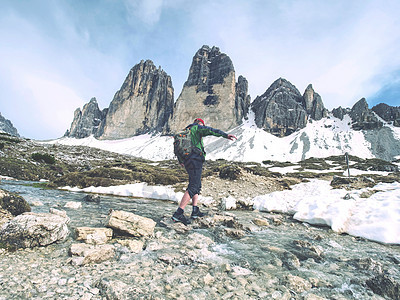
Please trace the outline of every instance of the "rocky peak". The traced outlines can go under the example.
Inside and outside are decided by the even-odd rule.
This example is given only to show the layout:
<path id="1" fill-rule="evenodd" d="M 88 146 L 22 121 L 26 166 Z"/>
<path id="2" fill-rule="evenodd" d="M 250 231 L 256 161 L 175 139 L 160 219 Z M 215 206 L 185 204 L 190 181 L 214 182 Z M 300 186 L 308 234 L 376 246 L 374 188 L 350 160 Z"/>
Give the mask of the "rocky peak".
<path id="1" fill-rule="evenodd" d="M 298 129 L 306 126 L 308 118 L 306 110 L 303 106 L 304 100 L 297 88 L 285 79 L 279 78 L 271 85 L 263 95 L 256 97 L 251 106 L 251 108 L 254 112 L 256 125 L 261 128 L 272 134 L 280 137 L 289 135 Z"/>
<path id="2" fill-rule="evenodd" d="M 169 122 L 169 130 L 173 132 L 181 129 L 185 127 L 197 117 L 204 119 L 207 125 L 221 129 L 226 131 L 240 124 L 248 109 L 250 99 L 247 94 L 248 86 L 247 80 L 241 75 L 238 83 L 235 82 L 235 71 L 231 60 L 228 55 L 221 53 L 219 47 L 202 46 L 196 53 L 193 58 L 189 73 L 188 79 L 185 83 L 182 91 L 175 104 L 173 113 Z"/>
<path id="3" fill-rule="evenodd" d="M 14 136 L 19 137 L 18 131 L 17 130 L 13 125 L 11 121 L 3 117 L 0 112 L 0 132 L 4 132 Z"/>
<path id="4" fill-rule="evenodd" d="M 205 45 L 196 52 L 193 58 L 191 67 L 190 67 L 188 79 L 185 83 L 185 86 L 197 86 L 197 92 L 201 91 L 206 92 L 215 84 L 222 84 L 229 73 L 234 72 L 233 64 L 230 58 L 225 54 L 220 52 L 220 50 L 218 47 L 214 47 L 210 48 L 209 46 Z"/>
<path id="5" fill-rule="evenodd" d="M 393 126 L 400 127 L 400 107 L 395 107 L 388 105 L 384 103 L 380 103 L 372 108 L 372 112 L 373 110 L 377 115 L 383 119 L 388 122 L 392 122 Z"/>
<path id="6" fill-rule="evenodd" d="M 315 92 L 311 84 L 309 84 L 305 91 L 303 95 L 304 103 L 304 107 L 307 113 L 311 118 L 312 119 L 316 120 L 320 120 L 324 117 L 326 117 L 328 112 L 325 108 L 321 97 L 318 93 Z"/>
<path id="7" fill-rule="evenodd" d="M 247 117 L 250 105 L 251 98 L 248 94 L 248 82 L 246 78 L 241 75 L 238 77 L 238 81 L 236 84 L 236 97 L 235 104 L 236 118 L 237 120 L 241 120 L 243 118 L 247 119 Z"/>
<path id="8" fill-rule="evenodd" d="M 174 92 L 171 79 L 169 75 L 159 67 L 157 69 L 151 60 L 142 61 L 139 64 L 135 65 L 130 71 L 121 88 L 115 95 L 110 105 L 105 119 L 102 123 L 98 136 L 104 139 L 119 139 L 156 131 L 161 133 L 165 128 L 166 124 L 172 112 L 174 101 Z"/>
<path id="9" fill-rule="evenodd" d="M 77 108 L 74 113 L 74 118 L 70 129 L 66 132 L 65 136 L 79 138 L 83 138 L 87 137 L 91 135 L 96 135 L 98 131 L 100 125 L 103 119 L 105 118 L 106 110 L 102 112 L 99 108 L 97 101 L 94 96 L 89 102 L 83 106 L 83 109 Z"/>
<path id="10" fill-rule="evenodd" d="M 357 103 L 355 103 L 350 112 L 350 115 L 353 122 L 352 127 L 355 130 L 368 130 L 372 129 L 381 128 L 383 125 L 381 121 L 379 121 L 375 114 L 370 110 L 366 101 L 365 98 L 361 98 Z"/>

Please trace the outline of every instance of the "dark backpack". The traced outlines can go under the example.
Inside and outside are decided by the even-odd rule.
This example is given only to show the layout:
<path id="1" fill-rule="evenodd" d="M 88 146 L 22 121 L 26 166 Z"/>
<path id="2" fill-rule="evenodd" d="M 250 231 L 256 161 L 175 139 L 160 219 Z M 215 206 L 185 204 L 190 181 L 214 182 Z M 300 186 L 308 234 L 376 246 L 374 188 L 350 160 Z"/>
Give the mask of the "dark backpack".
<path id="1" fill-rule="evenodd" d="M 174 137 L 174 153 L 177 157 L 179 162 L 183 163 L 185 160 L 192 152 L 196 147 L 193 144 L 191 139 L 191 135 L 190 128 L 186 128 L 186 129 L 182 131 L 175 134 Z"/>

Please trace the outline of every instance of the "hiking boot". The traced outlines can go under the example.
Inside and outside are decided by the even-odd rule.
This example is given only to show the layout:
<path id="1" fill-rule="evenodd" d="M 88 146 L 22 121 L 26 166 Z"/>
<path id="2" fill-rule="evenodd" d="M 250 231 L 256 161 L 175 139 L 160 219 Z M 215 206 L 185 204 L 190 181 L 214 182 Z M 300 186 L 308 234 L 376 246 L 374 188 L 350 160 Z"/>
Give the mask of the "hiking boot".
<path id="1" fill-rule="evenodd" d="M 200 211 L 198 207 L 194 207 L 191 215 L 191 218 L 194 219 L 202 217 L 203 217 L 207 214 L 200 212 Z"/>
<path id="2" fill-rule="evenodd" d="M 191 223 L 192 222 L 183 215 L 185 214 L 180 214 L 177 212 L 175 212 L 172 217 L 171 219 L 175 222 L 181 222 L 185 225 L 187 225 Z"/>

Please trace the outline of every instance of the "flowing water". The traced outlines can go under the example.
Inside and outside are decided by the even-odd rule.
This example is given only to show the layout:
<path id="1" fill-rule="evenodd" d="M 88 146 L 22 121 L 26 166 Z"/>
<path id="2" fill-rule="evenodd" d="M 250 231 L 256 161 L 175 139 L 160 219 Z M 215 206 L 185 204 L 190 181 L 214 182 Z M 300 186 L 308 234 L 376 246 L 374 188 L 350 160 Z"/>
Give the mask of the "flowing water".
<path id="1" fill-rule="evenodd" d="M 175 202 L 126 197 L 102 196 L 100 203 L 85 202 L 83 193 L 35 188 L 28 182 L 2 180 L 0 188 L 20 194 L 31 204 L 39 200 L 44 205 L 31 207 L 33 212 L 48 212 L 50 207 L 64 209 L 71 220 L 70 229 L 81 226 L 102 227 L 110 209 L 128 211 L 157 221 L 155 237 L 147 242 L 147 247 L 142 253 L 132 254 L 120 247 L 116 260 L 88 266 L 74 266 L 69 263 L 68 246 L 75 242 L 72 236 L 65 242 L 45 247 L 0 254 L 0 299 L 46 298 L 51 299 L 105 299 L 107 292 L 102 281 L 112 282 L 114 294 L 118 294 L 117 281 L 126 284 L 116 299 L 177 299 L 202 299 L 206 298 L 237 299 L 400 299 L 398 295 L 400 279 L 400 247 L 396 245 L 385 245 L 346 235 L 340 235 L 325 227 L 310 226 L 293 220 L 290 216 L 249 211 L 233 211 L 232 213 L 244 227 L 245 235 L 239 238 L 230 238 L 222 228 L 194 228 L 184 233 L 176 232 L 167 222 L 176 208 Z M 384 275 L 391 280 L 388 285 L 393 291 L 375 293 L 367 281 Z M 255 226 L 252 221 L 255 217 L 268 220 L 270 225 L 265 227 Z M 78 209 L 63 208 L 69 201 L 82 202 L 82 207 Z M 384 280 L 376 284 L 386 284 Z"/>

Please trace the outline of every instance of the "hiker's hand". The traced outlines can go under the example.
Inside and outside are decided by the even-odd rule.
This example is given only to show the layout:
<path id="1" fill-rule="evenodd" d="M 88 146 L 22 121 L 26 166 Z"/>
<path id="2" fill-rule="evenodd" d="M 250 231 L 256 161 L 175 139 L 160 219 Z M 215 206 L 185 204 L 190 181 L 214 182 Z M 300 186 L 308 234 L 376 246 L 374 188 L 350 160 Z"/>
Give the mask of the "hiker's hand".
<path id="1" fill-rule="evenodd" d="M 178 163 L 183 167 L 184 167 L 184 163 Z"/>
<path id="2" fill-rule="evenodd" d="M 231 134 L 230 135 L 229 133 L 227 138 L 231 140 L 231 141 L 236 140 L 237 140 L 237 137 Z"/>

